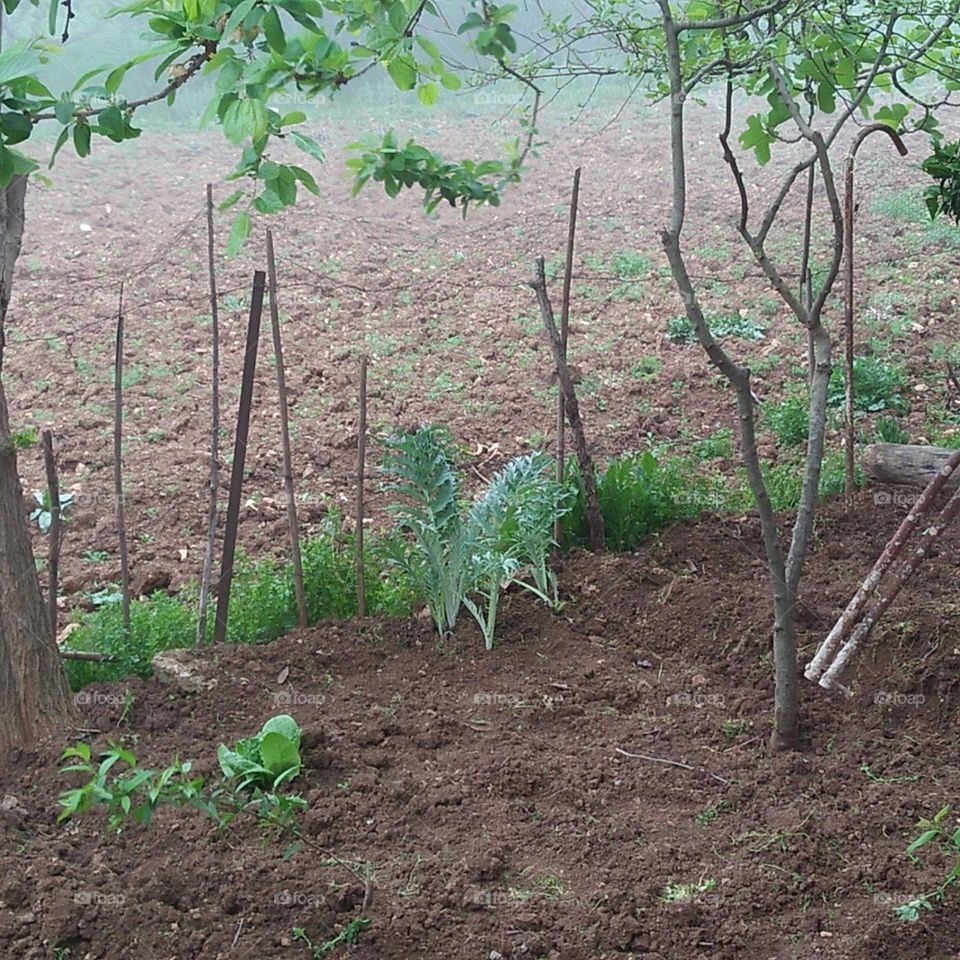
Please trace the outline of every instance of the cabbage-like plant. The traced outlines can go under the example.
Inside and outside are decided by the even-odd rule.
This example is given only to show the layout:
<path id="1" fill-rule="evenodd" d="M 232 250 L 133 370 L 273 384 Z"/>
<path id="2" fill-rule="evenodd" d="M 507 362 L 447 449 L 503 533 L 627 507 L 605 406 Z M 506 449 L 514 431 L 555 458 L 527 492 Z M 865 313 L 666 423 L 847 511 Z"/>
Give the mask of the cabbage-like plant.
<path id="1" fill-rule="evenodd" d="M 438 428 L 426 425 L 413 432 L 387 439 L 383 469 L 396 478 L 386 488 L 402 497 L 390 507 L 402 530 L 410 535 L 410 549 L 394 557 L 422 587 L 439 634 L 451 633 L 464 605 L 480 626 L 488 650 L 493 646 L 500 592 L 512 582 L 522 585 L 554 608 L 560 607 L 556 578 L 548 564 L 555 520 L 566 510 L 564 488 L 550 476 L 551 459 L 542 452 L 515 458 L 494 477 L 486 493 L 467 507 L 459 497 L 459 479 L 449 438 Z"/>

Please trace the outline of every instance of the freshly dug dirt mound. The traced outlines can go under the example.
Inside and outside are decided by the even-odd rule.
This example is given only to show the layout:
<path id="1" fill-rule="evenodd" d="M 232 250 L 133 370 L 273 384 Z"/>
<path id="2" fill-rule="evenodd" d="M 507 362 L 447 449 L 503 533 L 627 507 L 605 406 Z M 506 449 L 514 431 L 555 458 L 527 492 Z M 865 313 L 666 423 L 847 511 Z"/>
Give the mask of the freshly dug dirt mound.
<path id="1" fill-rule="evenodd" d="M 12 958 L 235 960 L 311 956 L 292 931 L 299 926 L 319 945 L 362 913 L 372 921 L 356 943 L 331 954 L 364 960 L 629 957 L 767 960 L 922 960 L 953 957 L 960 944 L 960 916 L 953 900 L 911 925 L 896 918 L 892 907 L 934 887 L 949 865 L 934 849 L 915 867 L 904 854 L 917 820 L 958 799 L 960 781 L 957 758 L 960 622 L 956 535 L 891 614 L 875 643 L 859 659 L 852 701 L 835 699 L 803 681 L 805 748 L 795 755 L 767 755 L 771 688 L 765 570 L 755 520 L 728 519 L 672 528 L 633 557 L 568 557 L 561 578 L 570 603 L 554 616 L 517 593 L 505 602 L 500 645 L 490 654 L 467 624 L 456 641 L 439 646 L 425 621 L 326 623 L 266 646 L 209 650 L 219 666 L 216 686 L 197 695 L 139 680 L 84 690 L 81 728 L 12 759 L 0 786 L 0 956 Z M 161 810 L 150 831 L 134 825 L 109 838 L 97 813 L 57 825 L 57 796 L 72 780 L 56 771 L 59 751 L 75 739 L 122 738 L 146 767 L 163 766 L 178 754 L 213 776 L 217 744 L 253 734 L 267 716 L 290 711 L 304 728 L 304 772 L 295 784 L 309 802 L 303 829 L 313 845 L 283 860 L 286 842 L 265 846 L 254 822 L 239 820 L 220 836 L 200 811 Z M 851 517 L 832 504 L 820 519 L 801 606 L 803 653 L 811 653 L 901 517 L 869 496 Z M 333 858 L 370 867 L 370 888 Z M 122 723 L 126 689 L 136 698 Z"/>

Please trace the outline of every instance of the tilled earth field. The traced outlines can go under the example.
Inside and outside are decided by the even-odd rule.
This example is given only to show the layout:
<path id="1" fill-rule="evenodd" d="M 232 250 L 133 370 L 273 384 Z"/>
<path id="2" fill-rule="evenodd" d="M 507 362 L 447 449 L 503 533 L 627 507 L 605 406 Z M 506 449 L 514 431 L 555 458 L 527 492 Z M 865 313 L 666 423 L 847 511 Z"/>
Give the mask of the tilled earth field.
<path id="1" fill-rule="evenodd" d="M 667 217 L 668 181 L 665 124 L 655 110 L 627 108 L 608 126 L 614 111 L 567 127 L 547 114 L 543 147 L 522 186 L 507 194 L 501 208 L 474 210 L 465 221 L 449 207 L 426 219 L 413 193 L 391 202 L 372 186 L 351 200 L 340 146 L 378 119 L 334 120 L 316 131 L 329 156 L 317 173 L 323 192 L 274 220 L 300 519 L 309 531 L 332 505 L 349 510 L 355 457 L 357 357 L 370 354 L 370 419 L 373 435 L 425 421 L 445 422 L 472 453 L 485 476 L 519 451 L 553 443 L 552 365 L 527 282 L 539 253 L 555 271 L 562 261 L 572 169 L 584 168 L 573 300 L 571 352 L 582 378 L 584 416 L 592 444 L 600 457 L 671 440 L 681 447 L 735 425 L 731 398 L 696 347 L 667 339 L 667 321 L 682 311 L 656 233 Z M 62 156 L 51 188 L 33 188 L 28 203 L 28 229 L 11 309 L 5 375 L 15 429 L 52 427 L 65 489 L 73 495 L 62 559 L 63 618 L 119 578 L 113 502 L 112 401 L 114 323 L 121 280 L 126 321 L 124 470 L 134 587 L 181 586 L 199 573 L 206 525 L 209 413 L 210 310 L 207 291 L 204 183 L 213 181 L 220 199 L 233 187 L 220 181 L 235 159 L 216 137 L 149 133 L 120 149 L 100 148 L 88 162 Z M 858 234 L 860 351 L 889 350 L 906 373 L 910 410 L 903 422 L 914 440 L 930 439 L 931 422 L 955 431 L 957 392 L 946 376 L 943 355 L 956 344 L 956 260 L 960 230 L 926 223 L 915 164 L 925 149 L 917 143 L 917 158 L 895 162 L 870 146 L 862 152 Z M 756 392 L 765 402 L 782 398 L 786 382 L 801 379 L 805 340 L 744 256 L 733 230 L 733 195 L 712 128 L 692 111 L 691 195 L 687 245 L 705 304 L 719 315 L 740 311 L 766 328 L 762 340 L 729 342 L 735 353 L 754 367 Z M 286 542 L 278 416 L 269 324 L 264 323 L 240 539 L 252 556 L 283 551 Z M 223 359 L 223 458 L 230 459 L 252 270 L 262 266 L 262 223 L 244 255 L 219 264 Z M 454 117 L 420 112 L 407 118 L 411 133 L 458 156 L 490 154 L 487 138 L 497 116 L 474 111 Z M 800 198 L 794 197 L 775 245 L 789 272 L 800 231 Z M 42 456 L 37 446 L 20 454 L 26 500 L 44 486 Z M 752 199 L 757 207 L 771 193 L 771 174 L 746 162 Z M 369 486 L 375 521 L 382 517 L 372 449 Z M 772 460 L 782 455 L 765 432 L 762 452 Z M 219 248 L 225 241 L 230 215 L 218 215 Z"/>
<path id="2" fill-rule="evenodd" d="M 893 907 L 935 886 L 951 864 L 934 849 L 915 867 L 904 854 L 917 820 L 956 800 L 960 786 L 957 746 L 960 699 L 960 600 L 955 533 L 858 660 L 850 700 L 834 699 L 803 680 L 804 750 L 787 756 L 767 754 L 771 692 L 765 572 L 757 524 L 729 517 L 674 527 L 630 557 L 568 556 L 561 575 L 568 606 L 553 616 L 514 594 L 505 603 L 501 646 L 484 654 L 479 636 L 466 626 L 456 641 L 440 647 L 424 621 L 325 623 L 268 645 L 212 650 L 217 685 L 199 696 L 140 680 L 86 689 L 77 729 L 16 756 L 3 776 L 0 815 L 0 956 L 14 958 L 244 960 L 310 956 L 294 926 L 320 945 L 361 914 L 372 921 L 354 946 L 333 954 L 373 960 L 621 957 L 768 960 L 937 960 L 956 956 L 960 941 L 956 896 L 912 925 L 895 918 Z M 96 813 L 57 825 L 57 795 L 72 779 L 56 772 L 58 752 L 76 739 L 121 739 L 148 768 L 189 757 L 204 775 L 216 772 L 215 746 L 253 733 L 282 704 L 303 726 L 305 770 L 296 784 L 309 802 L 303 828 L 310 845 L 283 860 L 284 843 L 265 846 L 255 824 L 240 819 L 219 836 L 201 812 L 162 810 L 149 831 L 132 825 L 109 837 Z M 820 519 L 800 608 L 803 655 L 810 654 L 899 521 L 898 510 L 864 497 L 850 516 L 835 502 Z M 369 867 L 370 888 L 332 858 Z"/>

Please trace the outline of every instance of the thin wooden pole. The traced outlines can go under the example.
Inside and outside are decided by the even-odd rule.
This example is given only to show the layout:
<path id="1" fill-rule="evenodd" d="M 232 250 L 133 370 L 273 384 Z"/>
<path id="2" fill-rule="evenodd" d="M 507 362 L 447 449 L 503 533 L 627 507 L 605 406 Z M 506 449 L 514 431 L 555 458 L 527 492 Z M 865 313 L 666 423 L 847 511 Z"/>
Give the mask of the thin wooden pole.
<path id="1" fill-rule="evenodd" d="M 219 441 L 220 419 L 219 384 L 219 320 L 215 262 L 214 209 L 212 184 L 207 184 L 206 197 L 208 244 L 208 264 L 212 326 L 211 337 L 212 342 L 211 365 L 211 417 L 209 483 L 209 497 L 207 538 L 201 579 L 196 646 L 200 646 L 205 641 L 210 587 L 216 538 L 218 493 L 219 487 Z"/>
<path id="2" fill-rule="evenodd" d="M 271 325 L 278 387 L 286 499 L 295 591 L 299 625 L 305 628 L 308 624 L 308 615 L 306 601 L 292 465 L 292 458 L 289 429 L 289 414 L 283 357 L 277 293 L 277 275 L 272 231 L 268 229 L 266 236 Z"/>
<path id="3" fill-rule="evenodd" d="M 581 171 L 578 166 L 574 175 L 569 215 L 565 270 L 561 309 L 560 339 L 564 360 L 567 355 L 571 290 L 576 228 L 578 211 Z M 556 477 L 558 482 L 563 483 L 565 476 L 565 429 L 566 419 L 564 391 L 558 387 L 556 427 Z M 562 521 L 558 518 L 554 527 L 554 540 L 559 543 L 562 530 Z"/>
<path id="4" fill-rule="evenodd" d="M 367 379 L 368 359 L 367 355 L 361 355 L 359 362 L 358 421 L 356 511 L 355 559 L 358 606 L 358 614 L 361 618 L 366 617 L 364 546 L 364 486 L 367 422 Z"/>
<path id="5" fill-rule="evenodd" d="M 851 507 L 855 483 L 854 462 L 854 352 L 854 223 L 855 217 L 854 188 L 854 172 L 857 152 L 866 138 L 875 132 L 885 132 L 901 155 L 906 157 L 908 150 L 902 139 L 893 129 L 885 124 L 878 123 L 862 128 L 850 148 L 845 167 L 844 228 L 844 246 L 845 268 L 844 286 L 845 380 L 845 495 L 848 511 Z"/>
<path id="6" fill-rule="evenodd" d="M 44 430 L 42 434 L 42 443 L 44 456 L 51 520 L 49 531 L 48 586 L 48 606 L 51 629 L 56 637 L 58 621 L 58 583 L 59 559 L 62 540 L 62 525 L 58 474 L 54 455 L 52 434 L 50 430 Z"/>
<path id="7" fill-rule="evenodd" d="M 591 548 L 597 552 L 605 551 L 605 536 L 602 516 L 599 505 L 593 461 L 586 441 L 573 382 L 563 351 L 562 345 L 546 287 L 544 257 L 536 257 L 534 281 L 530 285 L 536 292 L 544 324 L 554 355 L 560 387 L 565 397 L 565 407 L 579 461 L 584 493 L 585 505 Z"/>
<path id="8" fill-rule="evenodd" d="M 130 575 L 124 503 L 122 467 L 123 369 L 124 329 L 123 302 L 124 285 L 121 281 L 116 332 L 115 376 L 114 393 L 114 478 L 116 505 L 116 515 L 121 571 L 122 613 L 124 631 L 129 634 L 130 626 Z"/>
<path id="9" fill-rule="evenodd" d="M 255 373 L 266 278 L 264 271 L 256 271 L 254 275 L 236 434 L 221 569 L 218 585 L 218 598 L 214 636 L 214 643 L 224 643 L 226 638 L 229 604 L 238 531 L 246 453 L 252 404 Z"/>

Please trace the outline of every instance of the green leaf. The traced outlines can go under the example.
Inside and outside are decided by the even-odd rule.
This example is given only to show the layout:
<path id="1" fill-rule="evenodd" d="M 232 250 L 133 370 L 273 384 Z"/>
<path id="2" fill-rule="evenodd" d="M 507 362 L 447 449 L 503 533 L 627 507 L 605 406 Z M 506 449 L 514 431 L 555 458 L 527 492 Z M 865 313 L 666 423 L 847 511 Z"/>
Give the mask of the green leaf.
<path id="1" fill-rule="evenodd" d="M 429 82 L 420 85 L 417 89 L 418 98 L 424 106 L 431 107 L 436 103 L 439 97 L 439 88 L 435 82 Z"/>
<path id="2" fill-rule="evenodd" d="M 265 104 L 259 100 L 248 98 L 234 100 L 228 107 L 222 119 L 222 123 L 225 135 L 232 143 L 237 144 L 248 138 L 255 139 L 266 134 L 268 125 L 268 114 Z"/>
<path id="3" fill-rule="evenodd" d="M 235 256 L 242 248 L 248 237 L 251 231 L 252 225 L 250 216 L 247 212 L 242 212 L 237 215 L 232 226 L 228 241 L 226 252 L 228 256 Z"/>
<path id="4" fill-rule="evenodd" d="M 0 55 L 0 85 L 7 85 L 13 80 L 21 78 L 34 73 L 40 62 L 35 54 L 29 51 L 26 43 L 20 42 L 11 46 Z"/>
<path id="5" fill-rule="evenodd" d="M 294 131 L 290 135 L 291 139 L 301 150 L 321 163 L 325 163 L 325 155 L 319 143 L 312 138 L 302 133 Z"/>
<path id="6" fill-rule="evenodd" d="M 387 71 L 397 87 L 403 91 L 412 90 L 416 85 L 418 74 L 415 62 L 411 56 L 403 55 L 394 59 L 387 64 Z"/>
<path id="7" fill-rule="evenodd" d="M 243 21 L 246 16 L 254 7 L 256 0 L 242 0 L 234 9 L 223 28 L 222 33 L 223 40 L 229 40 L 231 34 Z"/>
<path id="8" fill-rule="evenodd" d="M 286 40 L 281 22 L 276 9 L 271 7 L 266 13 L 263 18 L 262 25 L 267 41 L 269 47 L 280 56 L 284 55 L 286 51 Z"/>
<path id="9" fill-rule="evenodd" d="M 91 151 L 91 127 L 85 122 L 79 122 L 74 126 L 73 133 L 73 140 L 75 149 L 79 157 L 87 157 Z"/>

